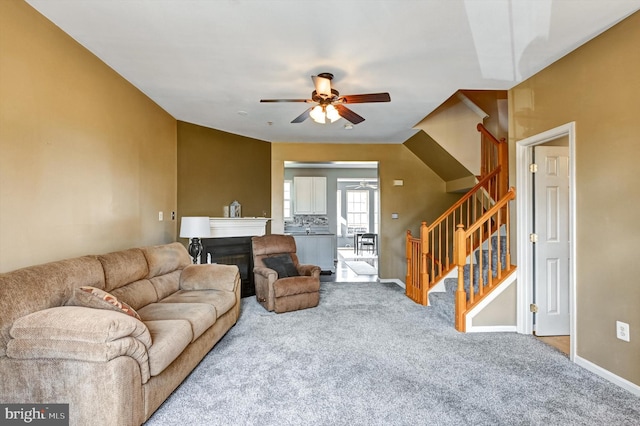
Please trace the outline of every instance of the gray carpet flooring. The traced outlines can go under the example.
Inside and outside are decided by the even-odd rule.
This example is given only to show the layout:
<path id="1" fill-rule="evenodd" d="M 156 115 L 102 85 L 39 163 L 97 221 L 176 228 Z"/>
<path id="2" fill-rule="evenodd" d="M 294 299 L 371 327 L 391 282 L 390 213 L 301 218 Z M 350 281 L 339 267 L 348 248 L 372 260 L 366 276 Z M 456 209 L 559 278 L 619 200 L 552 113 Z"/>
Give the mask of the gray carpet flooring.
<path id="1" fill-rule="evenodd" d="M 241 316 L 238 322 L 148 421 L 147 426 L 188 424 L 193 425 L 640 425 L 640 398 L 571 363 L 565 355 L 530 336 L 512 333 L 460 334 L 439 315 L 410 301 L 396 284 L 368 283 L 322 283 L 320 304 L 317 308 L 282 314 L 267 313 L 253 298 L 243 298 Z"/>

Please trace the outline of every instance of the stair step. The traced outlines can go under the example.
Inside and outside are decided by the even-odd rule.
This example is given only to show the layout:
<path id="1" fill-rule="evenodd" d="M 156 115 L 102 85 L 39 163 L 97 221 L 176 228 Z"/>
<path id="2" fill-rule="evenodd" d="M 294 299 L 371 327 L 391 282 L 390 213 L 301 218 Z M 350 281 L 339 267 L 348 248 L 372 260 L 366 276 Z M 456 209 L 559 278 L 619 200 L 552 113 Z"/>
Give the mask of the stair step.
<path id="1" fill-rule="evenodd" d="M 446 278 L 444 281 L 445 292 L 429 292 L 429 307 L 442 319 L 453 324 L 455 321 L 455 295 L 458 285 L 458 278 Z M 488 282 L 489 255 L 490 251 L 487 249 L 477 249 L 474 254 L 475 261 L 473 271 L 473 277 L 474 293 L 477 295 L 479 291 L 480 259 L 482 257 L 482 269 L 484 284 Z M 491 241 L 492 273 L 493 277 L 497 277 L 498 255 L 498 245 L 500 245 L 501 266 L 504 268 L 506 264 L 506 236 L 492 236 Z M 463 266 L 463 272 L 464 288 L 468 298 L 470 292 L 469 290 L 470 282 L 469 278 L 471 266 L 468 264 Z"/>
<path id="2" fill-rule="evenodd" d="M 436 314 L 442 319 L 447 322 L 451 324 L 455 323 L 455 314 L 454 309 L 455 297 L 453 293 L 449 292 L 431 292 L 429 295 L 430 310 Z"/>

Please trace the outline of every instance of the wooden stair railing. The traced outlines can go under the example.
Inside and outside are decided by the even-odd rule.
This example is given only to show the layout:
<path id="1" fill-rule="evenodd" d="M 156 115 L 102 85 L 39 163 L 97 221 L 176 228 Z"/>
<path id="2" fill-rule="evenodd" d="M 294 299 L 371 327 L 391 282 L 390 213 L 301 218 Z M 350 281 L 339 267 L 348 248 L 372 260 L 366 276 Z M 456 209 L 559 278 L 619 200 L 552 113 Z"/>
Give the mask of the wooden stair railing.
<path id="1" fill-rule="evenodd" d="M 414 237 L 409 230 L 406 236 L 407 273 L 406 278 L 406 295 L 417 303 L 424 305 L 428 303 L 427 294 L 429 289 L 434 286 L 456 266 L 453 262 L 453 240 L 457 225 L 461 224 L 468 228 L 473 224 L 507 192 L 508 178 L 508 146 L 504 139 L 498 140 L 480 123 L 477 128 L 481 135 L 481 174 L 477 184 L 429 226 L 425 222 L 421 222 L 420 237 Z"/>
<path id="2" fill-rule="evenodd" d="M 465 332 L 466 325 L 465 314 L 476 305 L 504 280 L 512 271 L 510 248 L 510 227 L 509 202 L 515 199 L 515 189 L 511 188 L 496 204 L 484 213 L 480 219 L 466 228 L 461 224 L 457 226 L 454 243 L 454 262 L 458 269 L 458 284 L 455 296 L 455 328 L 461 332 Z M 468 292 L 464 287 L 465 265 L 468 265 Z M 472 255 L 476 247 L 481 251 L 476 261 Z M 498 243 L 493 247 L 492 238 L 497 238 Z M 482 245 L 486 241 L 487 245 L 486 251 Z M 482 253 L 484 250 L 487 254 L 486 259 Z M 506 241 L 503 248 L 502 237 Z M 473 280 L 477 274 L 477 281 Z"/>
<path id="3" fill-rule="evenodd" d="M 429 226 L 425 222 L 421 222 L 420 237 L 413 237 L 411 231 L 407 231 L 406 242 L 407 273 L 406 280 L 406 295 L 417 303 L 427 305 L 427 290 L 432 287 L 455 267 L 452 261 L 453 251 L 453 239 L 457 225 L 462 224 L 467 228 L 477 221 L 497 200 L 499 192 L 498 182 L 501 165 L 477 184 Z"/>
<path id="4" fill-rule="evenodd" d="M 490 133 L 482 123 L 478 123 L 477 128 L 481 135 L 481 162 L 480 179 L 487 175 L 499 167 L 501 167 L 501 175 L 499 179 L 499 195 L 500 197 L 506 193 L 508 189 L 508 178 L 509 174 L 508 161 L 508 144 L 504 138 L 499 140 Z"/>

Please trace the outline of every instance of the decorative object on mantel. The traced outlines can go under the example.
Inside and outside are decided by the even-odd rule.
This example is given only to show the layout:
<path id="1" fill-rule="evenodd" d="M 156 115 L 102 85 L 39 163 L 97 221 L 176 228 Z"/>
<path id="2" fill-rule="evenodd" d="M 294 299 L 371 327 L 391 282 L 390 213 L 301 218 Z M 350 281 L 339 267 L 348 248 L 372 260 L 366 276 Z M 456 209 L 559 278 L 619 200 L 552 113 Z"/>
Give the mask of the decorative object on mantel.
<path id="1" fill-rule="evenodd" d="M 185 238 L 190 238 L 190 242 L 188 248 L 189 253 L 193 259 L 193 264 L 197 263 L 199 257 L 202 251 L 202 244 L 199 238 L 207 238 L 211 236 L 211 230 L 209 217 L 181 217 L 180 237 Z"/>
<path id="2" fill-rule="evenodd" d="M 229 209 L 229 217 L 234 218 L 239 218 L 242 216 L 241 213 L 241 204 L 236 200 L 235 200 L 230 204 Z"/>
<path id="3" fill-rule="evenodd" d="M 266 223 L 272 219 L 264 217 L 225 218 L 211 217 L 210 222 L 211 232 L 210 237 L 215 238 L 237 237 L 250 236 L 257 236 L 264 235 L 266 231 Z"/>

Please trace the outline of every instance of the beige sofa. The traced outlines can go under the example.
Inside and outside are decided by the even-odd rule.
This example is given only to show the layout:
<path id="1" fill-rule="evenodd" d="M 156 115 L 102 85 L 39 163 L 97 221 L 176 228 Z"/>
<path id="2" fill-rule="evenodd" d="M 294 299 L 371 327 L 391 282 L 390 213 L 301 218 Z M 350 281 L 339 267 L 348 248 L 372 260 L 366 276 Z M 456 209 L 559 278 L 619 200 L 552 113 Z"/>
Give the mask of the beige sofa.
<path id="1" fill-rule="evenodd" d="M 179 242 L 165 245 L 132 249 L 96 256 L 87 256 L 29 267 L 0 275 L 0 403 L 69 403 L 70 425 L 138 425 L 146 421 L 210 350 L 237 321 L 240 310 L 240 279 L 238 267 L 230 265 L 193 265 L 185 248 Z M 103 308 L 90 307 L 93 302 Z"/>

